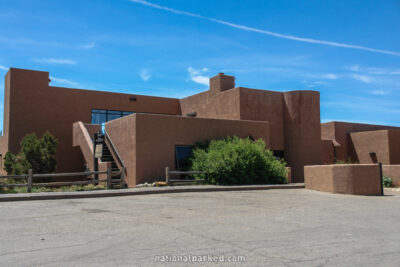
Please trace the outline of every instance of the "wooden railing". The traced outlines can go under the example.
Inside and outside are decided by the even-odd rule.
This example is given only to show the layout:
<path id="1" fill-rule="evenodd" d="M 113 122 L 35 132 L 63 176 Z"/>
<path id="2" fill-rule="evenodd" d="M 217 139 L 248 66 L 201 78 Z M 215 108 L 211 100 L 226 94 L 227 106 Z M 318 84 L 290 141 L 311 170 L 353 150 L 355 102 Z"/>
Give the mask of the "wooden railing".
<path id="1" fill-rule="evenodd" d="M 206 182 L 206 180 L 202 180 L 198 179 L 192 180 L 174 179 L 171 179 L 170 176 L 173 175 L 186 175 L 199 174 L 203 174 L 206 172 L 196 171 L 170 171 L 168 166 L 165 170 L 166 178 L 166 184 L 181 182 L 182 183 L 188 182 L 193 183 L 193 182 L 200 183 Z"/>
<path id="2" fill-rule="evenodd" d="M 7 184 L 0 184 L 0 187 L 27 187 L 27 191 L 31 192 L 33 186 L 40 187 L 60 186 L 79 185 L 97 184 L 103 182 L 107 182 L 107 188 L 111 188 L 112 182 L 118 182 L 122 183 L 124 178 L 123 177 L 123 170 L 119 173 L 113 173 L 109 167 L 107 171 L 87 172 L 63 173 L 38 174 L 33 173 L 32 169 L 29 169 L 28 174 L 18 175 L 12 175 L 0 176 L 0 180 L 3 179 L 13 179 L 17 180 L 22 179 L 27 179 L 27 183 Z M 36 183 L 33 182 L 33 178 L 51 178 L 68 177 L 87 176 L 94 175 L 97 174 L 107 174 L 106 179 L 96 179 L 84 181 L 60 182 Z M 121 174 L 121 179 L 112 179 L 112 174 Z"/>

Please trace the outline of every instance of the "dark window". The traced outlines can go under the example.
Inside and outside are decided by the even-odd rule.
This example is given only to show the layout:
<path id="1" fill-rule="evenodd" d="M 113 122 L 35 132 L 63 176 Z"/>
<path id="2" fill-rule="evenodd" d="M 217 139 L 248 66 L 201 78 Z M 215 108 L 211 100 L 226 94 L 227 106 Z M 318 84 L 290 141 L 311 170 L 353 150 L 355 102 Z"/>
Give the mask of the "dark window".
<path id="1" fill-rule="evenodd" d="M 189 168 L 190 167 L 190 163 L 189 159 L 193 152 L 193 146 L 189 146 L 177 145 L 175 148 L 175 152 L 176 168 L 179 170 L 184 170 Z"/>
<path id="2" fill-rule="evenodd" d="M 106 110 L 92 109 L 92 124 L 102 124 L 109 121 L 120 118 L 127 115 L 133 114 L 135 112 L 123 111 Z"/>
<path id="3" fill-rule="evenodd" d="M 284 157 L 284 151 L 278 150 L 273 150 L 273 155 L 278 159 L 283 159 Z"/>

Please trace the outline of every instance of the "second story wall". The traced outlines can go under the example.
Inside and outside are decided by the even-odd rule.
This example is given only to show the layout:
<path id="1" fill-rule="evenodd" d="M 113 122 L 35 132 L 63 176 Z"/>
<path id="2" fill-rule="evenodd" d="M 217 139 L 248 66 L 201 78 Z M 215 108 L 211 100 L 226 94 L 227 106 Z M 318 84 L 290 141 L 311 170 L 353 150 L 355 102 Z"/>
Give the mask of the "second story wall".
<path id="1" fill-rule="evenodd" d="M 201 118 L 208 118 L 231 119 L 240 119 L 240 106 L 239 97 L 240 93 L 238 88 L 234 88 L 226 91 L 208 91 L 204 92 L 181 99 L 180 102 L 182 115 L 185 116 L 189 113 L 196 112 L 196 117 Z"/>
<path id="2" fill-rule="evenodd" d="M 85 123 L 91 123 L 91 109 L 98 109 L 137 112 L 148 112 L 173 115 L 180 114 L 179 99 L 134 95 L 135 101 L 130 100 L 132 95 L 97 91 L 64 88 L 49 86 L 49 72 L 15 69 L 11 68 L 7 75 L 5 93 L 4 132 L 9 138 L 6 150 L 14 152 L 19 152 L 19 143 L 26 134 L 35 133 L 40 136 L 47 130 L 59 140 L 59 147 L 57 151 L 58 171 L 80 171 L 83 167 L 83 159 L 79 148 L 72 147 L 72 124 L 77 121 L 81 121 Z"/>
<path id="3" fill-rule="evenodd" d="M 240 95 L 240 119 L 247 120 L 264 121 L 268 121 L 270 125 L 270 134 L 271 150 L 285 150 L 284 139 L 283 105 L 283 93 L 271 91 L 254 89 L 239 87 Z"/>

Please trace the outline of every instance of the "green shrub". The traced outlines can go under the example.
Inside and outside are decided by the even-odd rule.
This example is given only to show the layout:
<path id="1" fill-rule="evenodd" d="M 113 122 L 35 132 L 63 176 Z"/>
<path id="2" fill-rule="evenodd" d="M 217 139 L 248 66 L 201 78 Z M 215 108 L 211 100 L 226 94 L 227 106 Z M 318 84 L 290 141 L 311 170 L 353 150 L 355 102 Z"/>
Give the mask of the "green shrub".
<path id="1" fill-rule="evenodd" d="M 383 178 L 382 182 L 384 187 L 391 187 L 392 185 L 392 178 L 389 177 L 384 175 Z"/>
<path id="2" fill-rule="evenodd" d="M 210 183 L 224 185 L 264 184 L 274 184 L 287 183 L 287 172 L 284 162 L 276 159 L 273 155 L 272 151 L 265 149 L 265 143 L 261 139 L 254 141 L 247 138 L 243 139 L 236 137 L 228 137 L 221 140 L 213 140 L 197 146 L 194 150 L 191 159 L 191 170 L 196 171 L 203 171 L 205 174 L 194 175 L 196 179 L 205 179 Z"/>
<path id="3" fill-rule="evenodd" d="M 355 161 L 354 161 L 350 158 L 352 157 L 349 157 L 345 160 L 337 160 L 336 159 L 335 164 L 356 164 L 359 162 Z"/>
<path id="4" fill-rule="evenodd" d="M 33 133 L 25 136 L 22 140 L 20 144 L 21 148 L 20 152 L 16 155 L 11 152 L 6 152 L 4 160 L 4 168 L 9 175 L 15 175 L 24 174 L 28 173 L 28 169 L 32 169 L 34 173 L 51 173 L 55 171 L 57 163 L 55 157 L 56 150 L 58 145 L 58 140 L 46 131 L 40 139 Z"/>

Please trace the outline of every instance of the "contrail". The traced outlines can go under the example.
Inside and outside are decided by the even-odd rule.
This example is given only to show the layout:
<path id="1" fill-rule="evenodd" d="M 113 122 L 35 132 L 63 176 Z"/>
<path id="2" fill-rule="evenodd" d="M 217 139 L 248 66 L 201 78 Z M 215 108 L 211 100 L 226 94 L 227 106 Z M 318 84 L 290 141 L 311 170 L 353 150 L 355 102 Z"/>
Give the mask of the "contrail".
<path id="1" fill-rule="evenodd" d="M 355 49 L 384 54 L 398 56 L 400 56 L 400 52 L 371 48 L 363 46 L 335 42 L 301 37 L 279 33 L 247 26 L 238 24 L 236 24 L 221 20 L 204 16 L 197 14 L 179 10 L 163 6 L 158 5 L 144 0 L 129 0 L 132 2 L 137 3 L 154 8 L 164 10 L 173 13 L 202 19 L 210 21 L 235 28 L 247 31 L 255 32 L 276 37 L 284 39 L 287 39 L 302 42 L 318 44 L 346 48 Z"/>

